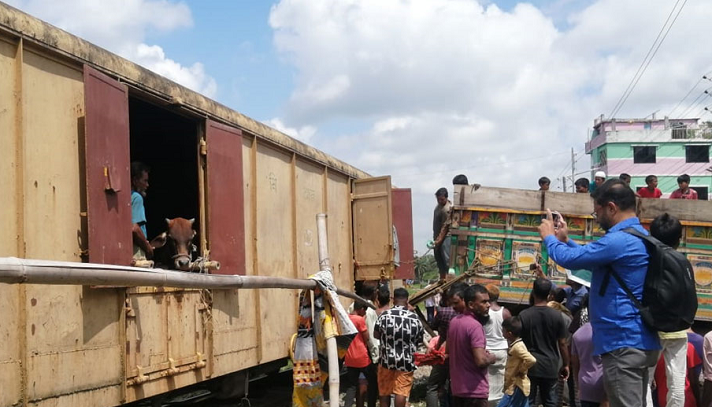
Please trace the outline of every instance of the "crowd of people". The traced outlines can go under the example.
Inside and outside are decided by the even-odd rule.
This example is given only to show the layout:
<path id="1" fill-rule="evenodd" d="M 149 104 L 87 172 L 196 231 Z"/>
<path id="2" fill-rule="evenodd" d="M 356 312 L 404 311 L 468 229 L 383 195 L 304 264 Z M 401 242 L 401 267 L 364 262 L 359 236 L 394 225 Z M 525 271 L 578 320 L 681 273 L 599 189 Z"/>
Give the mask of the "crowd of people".
<path id="1" fill-rule="evenodd" d="M 677 179 L 678 189 L 674 191 L 670 194 L 669 199 L 678 199 L 697 200 L 698 196 L 697 191 L 690 187 L 691 177 L 687 174 L 682 174 Z M 592 185 L 587 178 L 579 178 L 574 183 L 576 193 L 590 193 L 594 192 L 596 188 L 602 185 L 606 180 L 606 175 L 604 171 L 597 171 L 594 175 L 594 181 Z M 660 198 L 664 195 L 658 187 L 658 179 L 656 175 L 648 175 L 645 179 L 646 187 L 638 188 L 635 192 L 636 196 L 643 198 Z M 538 180 L 539 190 L 549 191 L 551 181 L 548 177 L 542 177 Z M 631 176 L 626 173 L 622 173 L 618 178 L 630 188 L 631 180 Z"/>
<path id="2" fill-rule="evenodd" d="M 594 217 L 607 234 L 583 246 L 570 239 L 564 218 L 549 216 L 542 220 L 539 232 L 550 258 L 566 269 L 586 269 L 592 272 L 590 288 L 578 281 L 567 281 L 565 286 L 556 286 L 537 265 L 531 289 L 530 305 L 516 315 L 498 303 L 499 289 L 494 285 L 455 283 L 442 296 L 428 323 L 438 334 L 427 346 L 428 352 L 443 354 L 444 363 L 433 365 L 426 387 L 426 406 L 559 406 L 566 399 L 566 405 L 627 407 L 646 406 L 712 406 L 712 332 L 703 338 L 690 330 L 665 333 L 655 331 L 645 324 L 635 303 L 626 293 L 627 288 L 640 300 L 649 263 L 649 255 L 642 239 L 626 231 L 628 227 L 647 235 L 635 213 L 636 195 L 622 178 L 599 182 L 592 194 Z M 347 363 L 350 383 L 357 390 L 359 377 L 367 379 L 368 406 L 390 406 L 393 397 L 396 407 L 405 406 L 412 386 L 416 352 L 423 344 L 424 326 L 408 304 L 408 290 L 394 290 L 392 308 L 388 291 L 367 287 L 361 292 L 378 306 L 376 310 L 354 307 L 354 322 L 362 334 L 354 344 L 363 343 L 361 357 Z M 683 231 L 680 222 L 667 213 L 654 219 L 650 229 L 651 236 L 676 249 Z M 434 223 L 434 238 L 440 237 L 443 219 Z M 448 205 L 446 192 L 438 197 L 439 206 Z M 349 394 L 345 405 L 350 406 L 358 398 Z M 443 208 L 435 208 L 436 221 Z"/>

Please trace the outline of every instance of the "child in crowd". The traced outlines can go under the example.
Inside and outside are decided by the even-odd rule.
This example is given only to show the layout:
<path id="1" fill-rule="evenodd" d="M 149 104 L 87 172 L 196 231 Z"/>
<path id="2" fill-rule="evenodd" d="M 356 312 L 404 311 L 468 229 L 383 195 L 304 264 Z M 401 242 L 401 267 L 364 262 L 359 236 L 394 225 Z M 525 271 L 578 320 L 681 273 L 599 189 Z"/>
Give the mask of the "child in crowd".
<path id="1" fill-rule="evenodd" d="M 542 177 L 538 180 L 539 190 L 546 191 L 548 191 L 550 188 L 550 184 L 551 182 L 549 178 L 547 177 Z"/>
<path id="2" fill-rule="evenodd" d="M 529 401 L 530 383 L 527 373 L 530 367 L 536 363 L 536 359 L 528 350 L 521 338 L 522 324 L 518 317 L 511 317 L 504 320 L 502 324 L 503 333 L 509 344 L 508 356 L 505 370 L 504 385 L 504 396 L 496 407 L 529 407 Z"/>
<path id="3" fill-rule="evenodd" d="M 659 332 L 662 349 L 662 353 L 654 373 L 654 378 L 657 388 L 657 397 L 658 405 L 662 407 L 668 406 L 695 406 L 699 395 L 699 380 L 694 374 L 694 368 L 700 365 L 701 361 L 695 350 L 693 345 L 688 343 L 686 330 L 674 332 Z M 651 236 L 676 250 L 680 243 L 682 235 L 682 226 L 678 219 L 667 213 L 663 213 L 655 218 L 651 224 L 650 229 Z"/>
<path id="4" fill-rule="evenodd" d="M 657 188 L 658 182 L 658 178 L 654 175 L 648 175 L 645 180 L 647 187 L 639 189 L 638 193 L 641 198 L 661 198 L 662 194 L 661 190 Z"/>
<path id="5" fill-rule="evenodd" d="M 345 407 L 351 407 L 355 400 L 358 407 L 363 407 L 365 392 L 362 392 L 359 385 L 361 375 L 367 376 L 367 369 L 371 363 L 371 360 L 366 345 L 369 340 L 369 335 L 365 320 L 366 309 L 366 305 L 359 302 L 354 302 L 353 307 L 353 311 L 349 316 L 358 332 L 346 352 L 344 364 L 347 368 L 346 380 L 347 386 L 346 394 L 344 399 Z"/>
<path id="6" fill-rule="evenodd" d="M 697 200 L 698 196 L 697 192 L 693 189 L 689 187 L 691 179 L 688 174 L 683 174 L 677 178 L 679 189 L 672 192 L 669 199 L 680 199 Z"/>

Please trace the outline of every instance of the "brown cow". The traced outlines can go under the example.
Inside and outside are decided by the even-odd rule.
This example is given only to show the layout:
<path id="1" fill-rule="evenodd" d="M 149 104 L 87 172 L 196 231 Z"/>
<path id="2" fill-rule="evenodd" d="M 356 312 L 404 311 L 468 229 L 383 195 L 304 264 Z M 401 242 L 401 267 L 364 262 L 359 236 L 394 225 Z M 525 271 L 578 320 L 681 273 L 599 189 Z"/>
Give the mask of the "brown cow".
<path id="1" fill-rule="evenodd" d="M 169 269 L 173 269 L 185 271 L 190 271 L 190 266 L 193 259 L 192 256 L 195 250 L 192 241 L 196 234 L 192 227 L 195 219 L 186 219 L 180 218 L 168 219 L 166 217 L 167 229 L 161 236 L 165 237 L 165 243 L 155 248 L 158 249 L 155 256 L 156 263 L 160 267 L 165 267 Z"/>

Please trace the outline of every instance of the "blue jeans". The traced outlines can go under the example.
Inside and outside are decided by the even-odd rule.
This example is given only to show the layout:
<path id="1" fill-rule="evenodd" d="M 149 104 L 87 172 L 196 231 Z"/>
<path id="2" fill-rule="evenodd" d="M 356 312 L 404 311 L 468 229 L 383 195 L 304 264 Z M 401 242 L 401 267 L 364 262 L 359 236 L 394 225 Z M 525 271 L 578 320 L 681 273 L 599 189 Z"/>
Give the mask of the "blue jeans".
<path id="1" fill-rule="evenodd" d="M 509 395 L 505 393 L 500 401 L 497 405 L 497 407 L 529 407 L 529 397 L 525 396 L 520 388 L 516 387 L 512 395 Z"/>

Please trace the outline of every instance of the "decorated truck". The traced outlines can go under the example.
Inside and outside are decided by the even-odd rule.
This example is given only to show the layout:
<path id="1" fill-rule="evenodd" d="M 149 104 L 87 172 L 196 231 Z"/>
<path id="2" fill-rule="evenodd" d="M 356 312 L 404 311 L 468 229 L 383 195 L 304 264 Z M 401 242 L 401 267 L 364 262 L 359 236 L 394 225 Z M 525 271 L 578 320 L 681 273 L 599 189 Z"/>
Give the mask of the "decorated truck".
<path id="1" fill-rule="evenodd" d="M 569 237 L 581 245 L 601 238 L 605 232 L 592 217 L 593 203 L 589 194 L 582 194 L 457 185 L 454 191 L 450 233 L 451 245 L 451 264 L 458 276 L 469 272 L 478 282 L 498 284 L 501 288 L 500 301 L 512 304 L 527 303 L 534 278 L 530 267 L 531 263 L 540 263 L 545 274 L 557 283 L 565 283 L 568 271 L 555 263 L 550 259 L 537 230 L 547 209 L 560 212 L 568 225 Z M 697 319 L 712 321 L 712 202 L 706 201 L 639 199 L 637 203 L 637 213 L 644 227 L 648 228 L 655 217 L 666 212 L 680 219 L 683 226 L 682 241 L 679 250 L 684 253 L 693 266 L 699 303 Z"/>

